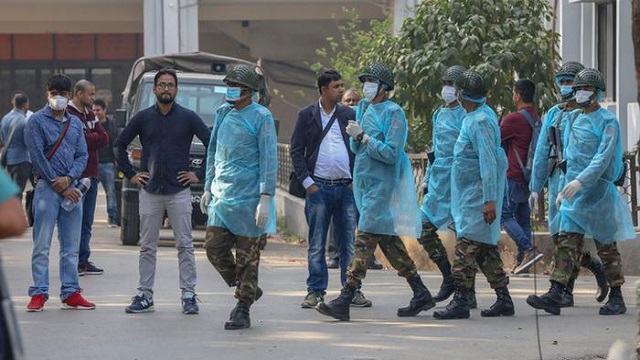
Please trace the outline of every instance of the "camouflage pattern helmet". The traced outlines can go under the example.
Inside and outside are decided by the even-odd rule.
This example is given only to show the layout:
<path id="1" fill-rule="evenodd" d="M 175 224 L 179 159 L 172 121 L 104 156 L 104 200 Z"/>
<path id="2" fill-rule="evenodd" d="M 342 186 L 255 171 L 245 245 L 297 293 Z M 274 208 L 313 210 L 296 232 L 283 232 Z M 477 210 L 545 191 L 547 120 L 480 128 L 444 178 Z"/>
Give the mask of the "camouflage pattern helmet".
<path id="1" fill-rule="evenodd" d="M 450 81 L 454 83 L 454 85 L 456 81 L 467 69 L 462 66 L 458 65 L 454 65 L 454 66 L 449 67 L 444 73 L 441 78 L 441 81 L 444 82 Z"/>
<path id="2" fill-rule="evenodd" d="M 228 72 L 223 80 L 226 84 L 230 83 L 235 83 L 243 85 L 255 91 L 258 91 L 260 87 L 261 79 L 260 75 L 259 75 L 255 66 L 244 64 L 239 64 L 235 66 Z"/>
<path id="3" fill-rule="evenodd" d="M 359 81 L 363 83 L 365 82 L 365 78 L 369 77 L 374 78 L 380 81 L 386 88 L 386 90 L 393 90 L 394 86 L 394 76 L 393 72 L 389 66 L 385 64 L 381 63 L 373 63 L 366 66 L 358 77 Z"/>
<path id="4" fill-rule="evenodd" d="M 598 90 L 604 91 L 606 90 L 606 86 L 604 78 L 598 69 L 587 68 L 582 70 L 575 76 L 574 81 L 572 86 L 574 89 L 580 87 L 592 87 Z"/>
<path id="5" fill-rule="evenodd" d="M 570 61 L 563 64 L 558 71 L 556 75 L 556 77 L 564 76 L 573 78 L 574 77 L 582 70 L 585 68 L 581 63 L 573 61 Z"/>
<path id="6" fill-rule="evenodd" d="M 473 70 L 466 70 L 458 77 L 455 83 L 455 87 L 463 94 L 469 97 L 474 99 L 478 99 L 486 96 L 487 92 L 486 86 L 483 78 L 481 74 Z"/>

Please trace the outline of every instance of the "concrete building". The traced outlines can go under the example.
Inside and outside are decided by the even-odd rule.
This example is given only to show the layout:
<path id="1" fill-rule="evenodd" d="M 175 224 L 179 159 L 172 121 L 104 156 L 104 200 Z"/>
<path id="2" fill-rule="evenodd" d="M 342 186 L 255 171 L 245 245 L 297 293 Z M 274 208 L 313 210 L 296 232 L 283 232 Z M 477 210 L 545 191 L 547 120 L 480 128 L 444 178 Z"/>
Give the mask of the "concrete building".
<path id="1" fill-rule="evenodd" d="M 169 52 L 201 50 L 256 61 L 260 59 L 271 81 L 270 86 L 275 95 L 271 109 L 280 121 L 280 140 L 288 140 L 298 110 L 318 96 L 314 85 L 315 75 L 308 66 L 319 60 L 315 50 L 327 45 L 326 37 L 338 35 L 337 26 L 347 18 L 342 8 L 354 9 L 364 21 L 385 18 L 392 13 L 394 0 L 101 0 L 0 0 L 0 111 L 8 111 L 12 92 L 18 89 L 26 91 L 31 98 L 31 108 L 40 108 L 44 103 L 44 83 L 53 72 L 63 72 L 75 80 L 86 77 L 97 85 L 98 97 L 107 99 L 110 111 L 120 106 L 122 89 L 133 61 L 139 56 Z"/>

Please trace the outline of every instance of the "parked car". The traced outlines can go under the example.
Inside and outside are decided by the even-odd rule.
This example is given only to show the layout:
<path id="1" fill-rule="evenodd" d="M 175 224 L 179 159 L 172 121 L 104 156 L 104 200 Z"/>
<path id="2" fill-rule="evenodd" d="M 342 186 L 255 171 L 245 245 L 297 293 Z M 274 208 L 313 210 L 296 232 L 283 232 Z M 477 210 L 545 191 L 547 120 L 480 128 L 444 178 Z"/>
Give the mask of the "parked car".
<path id="1" fill-rule="evenodd" d="M 211 129 L 213 125 L 215 111 L 225 100 L 226 86 L 223 81 L 227 71 L 237 64 L 241 63 L 257 65 L 240 59 L 201 52 L 145 57 L 141 58 L 134 63 L 126 86 L 123 92 L 122 108 L 116 111 L 116 125 L 122 129 L 137 112 L 155 104 L 156 98 L 153 92 L 154 76 L 160 68 L 171 68 L 177 71 L 178 83 L 177 103 L 196 112 Z M 136 245 L 139 240 L 139 229 L 138 186 L 132 184 L 118 171 L 116 182 L 116 195 L 119 199 L 118 210 L 120 215 L 121 239 L 123 245 Z M 192 223 L 195 226 L 206 224 L 207 216 L 199 211 L 199 203 L 203 192 L 203 183 L 191 185 L 191 201 L 193 206 Z M 192 141 L 190 155 L 190 171 L 195 171 L 206 165 L 205 145 L 195 136 Z M 129 158 L 135 168 L 139 168 L 143 150 L 137 137 L 128 148 Z M 255 96 L 255 100 L 265 106 L 269 106 L 270 98 L 265 81 Z"/>

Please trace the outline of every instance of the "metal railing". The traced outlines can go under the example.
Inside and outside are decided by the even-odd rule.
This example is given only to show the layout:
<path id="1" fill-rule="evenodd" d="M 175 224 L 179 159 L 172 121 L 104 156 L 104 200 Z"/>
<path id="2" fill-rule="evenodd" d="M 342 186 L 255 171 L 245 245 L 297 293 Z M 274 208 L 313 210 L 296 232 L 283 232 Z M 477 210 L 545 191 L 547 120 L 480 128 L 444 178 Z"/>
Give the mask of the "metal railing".
<path id="1" fill-rule="evenodd" d="M 282 189 L 288 190 L 289 186 L 289 179 L 290 175 L 294 170 L 292 162 L 289 153 L 290 148 L 289 144 L 278 143 L 278 167 L 277 186 Z M 427 158 L 427 154 L 408 154 L 413 170 L 414 183 L 416 184 L 416 192 L 418 193 L 418 197 L 421 198 L 422 194 L 420 192 L 420 186 L 426 170 Z"/>
<path id="2" fill-rule="evenodd" d="M 638 180 L 640 177 L 640 152 L 632 152 L 624 154 L 624 160 L 628 166 L 627 179 L 624 186 L 620 188 L 621 193 L 627 198 L 632 216 L 633 224 L 637 227 L 639 222 L 638 215 L 640 211 L 640 206 L 638 206 Z M 278 163 L 279 161 L 277 186 L 288 191 L 289 183 L 289 178 L 294 169 L 289 153 L 289 144 L 278 143 Z M 420 186 L 426 170 L 427 158 L 427 154 L 408 154 L 412 164 L 414 180 L 419 200 L 423 197 L 420 190 Z M 538 211 L 535 215 L 535 222 L 541 226 L 546 226 L 546 216 L 545 195 L 539 198 L 539 202 Z"/>

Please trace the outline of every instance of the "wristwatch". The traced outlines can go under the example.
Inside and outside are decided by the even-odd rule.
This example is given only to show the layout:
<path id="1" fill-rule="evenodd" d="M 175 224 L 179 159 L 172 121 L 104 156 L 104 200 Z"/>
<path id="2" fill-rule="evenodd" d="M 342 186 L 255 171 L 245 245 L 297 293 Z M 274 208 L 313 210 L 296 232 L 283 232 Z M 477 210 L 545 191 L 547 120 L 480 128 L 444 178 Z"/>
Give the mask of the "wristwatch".
<path id="1" fill-rule="evenodd" d="M 362 132 L 356 136 L 356 140 L 357 142 L 361 142 L 363 138 L 364 134 L 364 132 Z"/>

